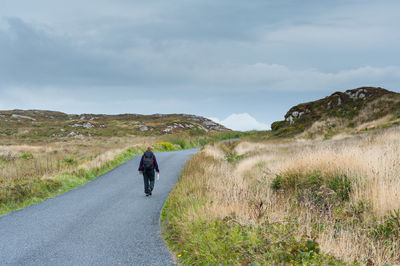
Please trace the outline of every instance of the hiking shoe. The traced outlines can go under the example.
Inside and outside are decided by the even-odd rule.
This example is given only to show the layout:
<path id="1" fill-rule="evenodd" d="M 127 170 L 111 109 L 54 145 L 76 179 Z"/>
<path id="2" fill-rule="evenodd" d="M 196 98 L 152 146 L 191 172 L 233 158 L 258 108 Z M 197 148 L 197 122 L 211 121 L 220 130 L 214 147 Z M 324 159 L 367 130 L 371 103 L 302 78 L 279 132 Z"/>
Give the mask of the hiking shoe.
<path id="1" fill-rule="evenodd" d="M 150 190 L 149 195 L 152 195 L 152 192 Z"/>

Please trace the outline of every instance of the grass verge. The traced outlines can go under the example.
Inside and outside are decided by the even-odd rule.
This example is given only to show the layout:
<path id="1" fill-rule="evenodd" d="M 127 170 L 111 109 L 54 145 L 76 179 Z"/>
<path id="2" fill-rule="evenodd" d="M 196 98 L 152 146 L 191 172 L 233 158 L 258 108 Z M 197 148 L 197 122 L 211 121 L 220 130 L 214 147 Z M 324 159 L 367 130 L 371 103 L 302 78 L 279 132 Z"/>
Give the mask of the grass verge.
<path id="1" fill-rule="evenodd" d="M 135 146 L 127 149 L 113 159 L 104 163 L 101 167 L 82 168 L 72 171 L 66 171 L 56 177 L 43 179 L 44 178 L 34 178 L 34 179 L 14 181 L 14 184 L 7 186 L 3 186 L 0 190 L 0 215 L 19 209 L 26 207 L 32 204 L 37 203 L 61 194 L 72 189 L 82 185 L 109 171 L 114 168 L 126 162 L 135 156 L 139 155 L 144 151 L 144 147 L 139 147 Z M 165 151 L 161 149 L 157 149 L 157 151 Z"/>
<path id="2" fill-rule="evenodd" d="M 298 231 L 300 224 L 296 218 L 290 217 L 278 222 L 270 220 L 265 213 L 264 203 L 258 200 L 248 191 L 254 183 L 245 184 L 242 180 L 237 179 L 231 171 L 233 166 L 237 164 L 237 160 L 231 160 L 232 154 L 231 150 L 236 144 L 226 143 L 224 149 L 205 149 L 191 158 L 185 166 L 178 182 L 168 198 L 161 214 L 164 236 L 168 246 L 176 254 L 179 263 L 186 265 L 249 265 L 282 264 L 312 264 L 337 265 L 344 264 L 342 261 L 321 252 L 319 244 L 312 236 L 304 234 L 299 236 Z M 246 206 L 250 220 L 246 221 L 239 214 L 239 202 Z M 224 172 L 228 179 L 221 178 Z"/>

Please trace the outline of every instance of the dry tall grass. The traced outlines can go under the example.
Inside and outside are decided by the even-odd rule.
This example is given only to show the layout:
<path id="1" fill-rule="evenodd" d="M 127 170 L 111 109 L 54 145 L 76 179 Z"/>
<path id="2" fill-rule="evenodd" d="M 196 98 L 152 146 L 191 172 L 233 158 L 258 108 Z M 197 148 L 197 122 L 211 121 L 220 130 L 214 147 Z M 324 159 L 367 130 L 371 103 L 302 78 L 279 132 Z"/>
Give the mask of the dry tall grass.
<path id="1" fill-rule="evenodd" d="M 205 181 L 205 187 L 197 197 L 207 199 L 208 203 L 201 207 L 201 211 L 194 210 L 186 215 L 211 220 L 235 213 L 239 222 L 243 224 L 259 224 L 268 219 L 269 222 L 282 222 L 289 217 L 296 217 L 300 225 L 297 235 L 314 235 L 324 251 L 348 262 L 370 260 L 378 264 L 389 263 L 400 264 L 400 239 L 395 239 L 389 242 L 383 239 L 372 239 L 370 231 L 384 222 L 389 211 L 400 209 L 400 128 L 395 128 L 378 134 L 355 136 L 340 140 L 320 141 L 295 141 L 282 143 L 272 142 L 261 143 L 241 142 L 232 151 L 244 158 L 232 163 L 227 162 L 220 146 L 209 146 L 202 151 L 205 157 L 197 162 L 201 170 L 193 179 L 200 188 Z M 308 202 L 301 202 L 271 190 L 271 183 L 276 176 L 290 173 L 309 174 L 317 171 L 323 176 L 348 176 L 351 182 L 350 200 L 333 213 L 322 211 Z M 362 202 L 368 205 L 356 224 L 352 211 Z M 324 228 L 316 229 L 314 225 L 320 225 Z"/>
<path id="2" fill-rule="evenodd" d="M 65 142 L 60 142 L 48 143 L 40 145 L 14 145 L 0 146 L 0 184 L 12 183 L 16 180 L 38 178 L 50 178 L 58 175 L 65 171 L 69 171 L 82 168 L 100 167 L 106 162 L 111 160 L 123 150 L 136 145 L 144 145 L 156 142 L 151 138 L 86 138 L 84 139 L 76 139 Z"/>

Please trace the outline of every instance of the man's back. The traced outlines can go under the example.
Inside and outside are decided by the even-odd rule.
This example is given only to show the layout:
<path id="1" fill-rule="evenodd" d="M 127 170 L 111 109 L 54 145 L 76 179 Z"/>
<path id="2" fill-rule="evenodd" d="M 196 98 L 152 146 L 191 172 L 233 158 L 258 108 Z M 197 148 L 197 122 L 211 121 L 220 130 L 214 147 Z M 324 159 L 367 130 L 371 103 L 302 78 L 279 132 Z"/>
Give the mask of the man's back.
<path id="1" fill-rule="evenodd" d="M 152 151 L 152 147 L 148 147 L 146 152 L 143 154 L 140 162 L 138 172 L 139 170 L 139 174 L 143 174 L 144 180 L 144 187 L 146 196 L 152 195 L 152 191 L 154 187 L 155 179 L 154 181 L 155 174 L 154 170 L 155 170 L 159 173 L 158 163 L 157 162 L 156 157 Z"/>

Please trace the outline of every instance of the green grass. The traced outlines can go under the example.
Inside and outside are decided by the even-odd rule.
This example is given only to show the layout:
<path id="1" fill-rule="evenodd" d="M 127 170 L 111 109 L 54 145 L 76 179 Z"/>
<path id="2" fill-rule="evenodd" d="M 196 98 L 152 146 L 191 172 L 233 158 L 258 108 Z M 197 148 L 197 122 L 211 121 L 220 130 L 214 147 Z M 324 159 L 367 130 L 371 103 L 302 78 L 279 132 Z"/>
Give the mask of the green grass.
<path id="1" fill-rule="evenodd" d="M 189 149 L 193 148 L 202 147 L 210 143 L 222 141 L 226 140 L 237 139 L 256 134 L 256 132 L 246 132 L 231 131 L 227 132 L 213 133 L 205 135 L 189 136 L 185 135 L 169 136 L 164 137 L 165 141 L 170 143 L 174 145 L 178 145 L 182 149 Z"/>
<path id="2" fill-rule="evenodd" d="M 251 225 L 242 225 L 237 222 L 234 215 L 210 222 L 206 221 L 197 221 L 193 222 L 189 225 L 192 235 L 186 242 L 177 244 L 173 243 L 173 235 L 166 234 L 166 239 L 172 249 L 177 251 L 177 255 L 179 262 L 185 265 L 267 265 L 271 264 L 310 265 L 346 265 L 332 256 L 323 255 L 320 250 L 319 244 L 308 236 L 304 236 L 298 240 L 295 235 L 295 230 L 299 225 L 295 220 L 282 223 L 272 223 L 266 222 L 260 225 L 255 226 Z"/>

